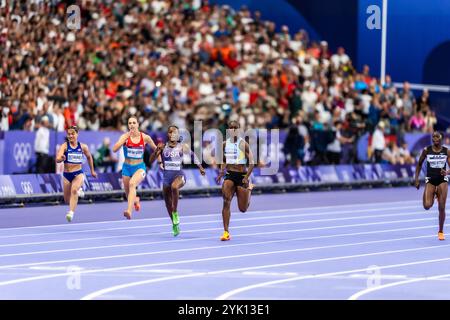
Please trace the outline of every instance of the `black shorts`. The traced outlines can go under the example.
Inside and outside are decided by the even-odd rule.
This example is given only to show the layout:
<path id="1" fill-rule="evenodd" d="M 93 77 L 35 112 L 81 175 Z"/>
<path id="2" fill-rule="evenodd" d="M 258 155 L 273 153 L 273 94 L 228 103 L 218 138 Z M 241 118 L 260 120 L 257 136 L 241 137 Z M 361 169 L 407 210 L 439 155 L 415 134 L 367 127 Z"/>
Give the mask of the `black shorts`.
<path id="1" fill-rule="evenodd" d="M 240 187 L 244 187 L 242 180 L 245 177 L 246 173 L 244 172 L 236 172 L 230 171 L 226 173 L 224 180 L 230 180 L 234 182 L 235 187 L 242 186 Z"/>
<path id="2" fill-rule="evenodd" d="M 438 186 L 442 183 L 448 183 L 448 177 L 446 176 L 441 176 L 437 177 L 425 177 L 425 183 L 429 183 L 437 187 Z"/>

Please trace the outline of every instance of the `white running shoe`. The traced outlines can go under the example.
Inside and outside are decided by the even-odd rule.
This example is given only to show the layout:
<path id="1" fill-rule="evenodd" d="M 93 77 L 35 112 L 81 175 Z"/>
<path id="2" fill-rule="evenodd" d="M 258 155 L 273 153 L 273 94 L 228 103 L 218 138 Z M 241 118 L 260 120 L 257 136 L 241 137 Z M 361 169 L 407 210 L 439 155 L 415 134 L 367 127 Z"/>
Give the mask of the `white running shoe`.
<path id="1" fill-rule="evenodd" d="M 82 188 L 80 188 L 77 193 L 78 193 L 78 197 L 80 198 L 84 198 L 85 194 Z"/>
<path id="2" fill-rule="evenodd" d="M 68 211 L 66 215 L 66 218 L 68 222 L 71 222 L 73 220 L 74 212 L 72 211 Z"/>

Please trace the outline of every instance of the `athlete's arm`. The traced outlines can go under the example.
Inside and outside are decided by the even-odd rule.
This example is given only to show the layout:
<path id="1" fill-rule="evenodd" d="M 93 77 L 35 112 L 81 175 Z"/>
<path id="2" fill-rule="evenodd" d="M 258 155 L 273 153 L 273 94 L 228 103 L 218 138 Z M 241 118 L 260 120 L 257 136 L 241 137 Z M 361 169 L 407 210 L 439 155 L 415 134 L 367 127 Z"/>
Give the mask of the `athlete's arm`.
<path id="1" fill-rule="evenodd" d="M 97 178 L 97 175 L 95 171 L 94 165 L 93 158 L 91 154 L 87 145 L 85 144 L 81 144 L 82 150 L 88 160 L 89 166 L 91 171 L 91 175 L 95 178 Z"/>
<path id="2" fill-rule="evenodd" d="M 242 141 L 243 146 L 246 158 L 249 159 L 249 166 L 246 174 L 243 180 L 244 183 L 248 183 L 248 180 L 254 168 L 254 160 L 252 152 L 248 143 L 244 141 Z"/>
<path id="3" fill-rule="evenodd" d="M 113 152 L 117 152 L 125 143 L 128 138 L 129 138 L 130 134 L 128 131 L 127 133 L 123 134 L 116 143 L 113 147 Z"/>
<path id="4" fill-rule="evenodd" d="M 65 143 L 63 143 L 60 147 L 57 153 L 56 162 L 59 163 L 60 163 L 66 160 L 65 154 L 64 154 L 66 150 L 67 144 Z"/>
<path id="5" fill-rule="evenodd" d="M 450 169 L 450 149 L 447 149 L 447 164 Z M 450 170 L 443 170 L 446 172 L 442 174 L 445 176 L 447 175 L 450 174 Z"/>
<path id="6" fill-rule="evenodd" d="M 226 163 L 224 151 L 225 146 L 225 142 L 223 142 L 222 145 L 222 153 L 223 157 L 221 163 L 219 165 L 219 172 L 217 178 L 216 176 L 216 181 L 219 185 L 221 180 L 221 179 L 224 175 L 224 171 L 226 167 Z"/>
<path id="7" fill-rule="evenodd" d="M 414 184 L 417 189 L 419 189 L 420 185 L 419 178 L 419 174 L 423 163 L 426 158 L 427 154 L 427 148 L 424 148 L 417 163 L 415 173 L 415 180 Z"/>
<path id="8" fill-rule="evenodd" d="M 146 135 L 148 134 L 143 134 L 144 142 L 150 145 L 150 146 L 153 150 L 157 149 L 157 145 L 156 145 L 151 137 L 152 136 Z"/>
<path id="9" fill-rule="evenodd" d="M 151 154 L 149 160 L 149 164 L 151 165 L 157 157 L 160 158 L 161 153 L 164 148 L 164 144 L 163 143 L 159 143 L 157 146 L 156 150 Z"/>

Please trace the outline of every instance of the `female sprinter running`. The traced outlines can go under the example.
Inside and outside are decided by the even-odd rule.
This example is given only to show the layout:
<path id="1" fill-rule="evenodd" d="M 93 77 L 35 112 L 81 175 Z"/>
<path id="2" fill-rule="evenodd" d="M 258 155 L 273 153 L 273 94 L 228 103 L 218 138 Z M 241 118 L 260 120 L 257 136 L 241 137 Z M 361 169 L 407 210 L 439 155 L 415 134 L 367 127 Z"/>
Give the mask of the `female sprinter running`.
<path id="1" fill-rule="evenodd" d="M 446 216 L 445 210 L 448 188 L 448 178 L 447 176 L 450 172 L 446 170 L 446 165 L 450 158 L 449 150 L 446 147 L 442 146 L 443 136 L 440 132 L 434 132 L 432 135 L 432 144 L 424 149 L 416 166 L 415 177 L 415 186 L 418 190 L 420 186 L 419 175 L 423 163 L 426 159 L 427 163 L 425 182 L 425 187 L 423 195 L 423 206 L 425 210 L 429 210 L 433 205 L 435 194 L 438 200 L 439 222 L 438 240 L 445 240 L 444 230 L 444 224 Z"/>
<path id="2" fill-rule="evenodd" d="M 146 142 L 154 151 L 157 147 L 150 136 L 139 131 L 139 126 L 137 118 L 132 115 L 128 120 L 128 124 L 129 132 L 122 135 L 113 147 L 113 152 L 117 152 L 122 146 L 124 151 L 125 161 L 122 168 L 122 175 L 125 192 L 128 202 L 128 207 L 123 213 L 127 219 L 131 219 L 133 204 L 136 211 L 140 211 L 140 198 L 136 196 L 136 189 L 146 176 L 146 166 L 143 160 L 145 147 Z"/>
<path id="3" fill-rule="evenodd" d="M 223 143 L 224 158 L 225 163 L 221 164 L 219 174 L 215 181 L 219 184 L 224 174 L 225 167 L 227 171 L 222 187 L 223 203 L 223 208 L 222 212 L 224 231 L 220 241 L 227 241 L 231 239 L 229 232 L 230 212 L 231 201 L 234 195 L 237 195 L 239 211 L 246 212 L 250 203 L 251 191 L 254 185 L 249 182 L 249 178 L 253 170 L 254 166 L 253 156 L 248 144 L 240 137 L 238 132 L 240 124 L 236 121 L 231 121 L 228 126 L 231 137 Z M 246 170 L 246 164 L 248 158 L 249 164 L 248 170 Z"/>
<path id="4" fill-rule="evenodd" d="M 59 163 L 64 162 L 63 184 L 64 186 L 64 201 L 69 204 L 69 210 L 66 215 L 67 222 L 72 222 L 74 214 L 78 201 L 79 189 L 83 186 L 84 176 L 82 169 L 83 155 L 84 154 L 88 160 L 89 166 L 91 171 L 91 175 L 95 178 L 97 177 L 94 167 L 93 158 L 87 145 L 78 142 L 78 128 L 75 126 L 70 126 L 67 130 L 67 141 L 61 145 L 57 153 L 56 162 Z"/>
<path id="5" fill-rule="evenodd" d="M 201 175 L 205 175 L 205 170 L 187 144 L 179 142 L 179 128 L 173 125 L 168 127 L 168 142 L 165 144 L 159 144 L 157 150 L 150 158 L 150 163 L 158 156 L 162 155 L 162 162 L 161 162 L 163 173 L 163 194 L 167 210 L 172 222 L 173 227 L 172 227 L 174 236 L 176 236 L 180 233 L 179 224 L 179 215 L 177 209 L 179 197 L 179 190 L 185 185 L 186 181 L 185 175 L 182 170 L 183 158 L 184 154 L 194 155 L 194 162 L 199 168 Z"/>

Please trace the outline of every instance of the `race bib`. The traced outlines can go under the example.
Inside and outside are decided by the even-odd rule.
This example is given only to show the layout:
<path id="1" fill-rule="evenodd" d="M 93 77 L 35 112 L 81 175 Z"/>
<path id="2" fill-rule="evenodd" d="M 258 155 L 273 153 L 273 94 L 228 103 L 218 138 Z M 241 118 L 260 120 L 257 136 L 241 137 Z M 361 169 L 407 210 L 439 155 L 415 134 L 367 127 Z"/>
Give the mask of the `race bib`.
<path id="1" fill-rule="evenodd" d="M 164 165 L 165 170 L 176 171 L 180 171 L 181 169 L 181 163 L 178 161 L 166 161 L 165 160 Z"/>
<path id="2" fill-rule="evenodd" d="M 430 165 L 431 168 L 444 168 L 446 164 L 447 160 L 447 156 L 445 155 L 427 155 L 427 160 Z"/>
<path id="3" fill-rule="evenodd" d="M 238 158 L 237 154 L 231 153 L 232 154 L 228 153 L 230 154 L 225 154 L 226 162 L 228 164 L 237 164 L 238 160 Z"/>
<path id="4" fill-rule="evenodd" d="M 139 148 L 140 149 L 127 148 L 127 156 L 128 158 L 137 159 L 141 159 L 143 156 L 144 151 L 143 150 Z"/>
<path id="5" fill-rule="evenodd" d="M 80 164 L 83 162 L 83 155 L 79 153 L 69 153 L 68 156 L 68 162 Z"/>

